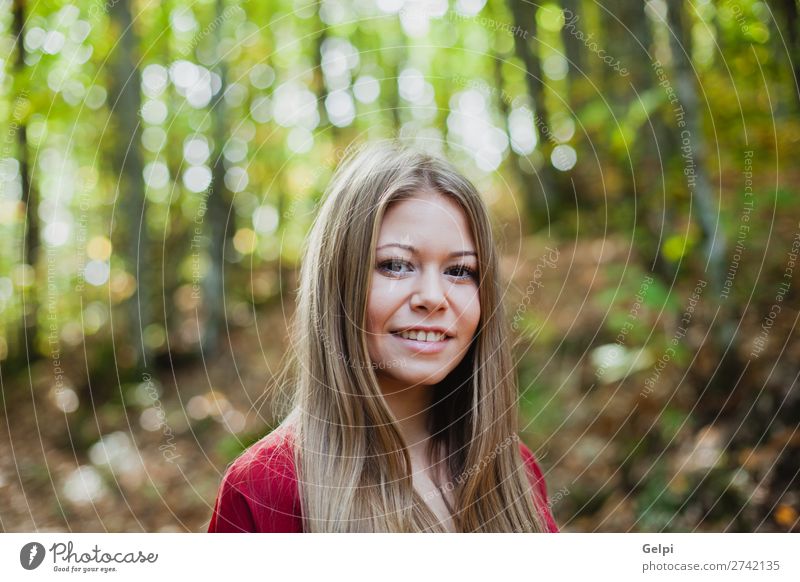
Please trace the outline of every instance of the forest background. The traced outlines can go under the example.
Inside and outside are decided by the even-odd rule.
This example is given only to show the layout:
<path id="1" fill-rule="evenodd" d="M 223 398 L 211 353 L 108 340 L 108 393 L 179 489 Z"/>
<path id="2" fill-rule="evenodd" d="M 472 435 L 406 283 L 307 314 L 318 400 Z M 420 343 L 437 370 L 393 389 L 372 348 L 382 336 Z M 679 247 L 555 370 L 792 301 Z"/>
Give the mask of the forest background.
<path id="1" fill-rule="evenodd" d="M 329 177 L 347 149 L 366 140 L 396 138 L 445 155 L 477 185 L 496 221 L 520 390 L 521 438 L 533 449 L 545 472 L 553 511 L 563 531 L 800 531 L 800 422 L 798 313 L 800 190 L 800 33 L 796 0 L 505 1 L 494 0 L 152 1 L 2 0 L 0 4 L 0 383 L 0 528 L 4 531 L 204 531 L 222 474 L 230 460 L 280 422 L 278 371 L 285 356 L 302 245 Z"/>

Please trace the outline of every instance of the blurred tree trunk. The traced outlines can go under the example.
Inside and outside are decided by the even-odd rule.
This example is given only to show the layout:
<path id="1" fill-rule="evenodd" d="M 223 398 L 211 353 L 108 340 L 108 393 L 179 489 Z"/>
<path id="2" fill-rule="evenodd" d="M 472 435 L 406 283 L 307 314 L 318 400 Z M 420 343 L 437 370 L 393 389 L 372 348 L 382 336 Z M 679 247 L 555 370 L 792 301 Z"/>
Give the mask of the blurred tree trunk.
<path id="1" fill-rule="evenodd" d="M 685 127 L 675 129 L 680 135 L 681 151 L 685 169 L 692 161 L 694 174 L 694 187 L 690 189 L 693 217 L 701 230 L 704 249 L 705 269 L 708 280 L 708 299 L 712 305 L 719 301 L 720 309 L 711 341 L 714 352 L 720 359 L 720 363 L 712 374 L 703 393 L 708 402 L 703 406 L 698 407 L 699 416 L 710 422 L 720 414 L 722 402 L 729 401 L 731 387 L 737 385 L 743 366 L 738 354 L 735 334 L 733 296 L 720 300 L 726 274 L 725 262 L 727 246 L 724 233 L 717 225 L 718 211 L 715 205 L 713 191 L 705 169 L 707 148 L 702 125 L 699 100 L 690 56 L 692 52 L 691 37 L 683 23 L 685 15 L 683 0 L 667 0 L 669 26 L 672 32 L 670 38 L 675 91 L 685 117 Z"/>
<path id="2" fill-rule="evenodd" d="M 165 239 L 161 245 L 153 245 L 154 263 L 160 265 L 163 270 L 158 295 L 153 296 L 153 312 L 163 314 L 163 324 L 165 336 L 169 336 L 170 330 L 177 330 L 185 317 L 183 310 L 175 309 L 176 292 L 182 283 L 181 264 L 185 258 L 187 240 L 192 242 L 195 224 L 180 220 L 172 220 L 167 224 L 162 225 Z M 184 163 L 183 149 L 179 147 L 168 147 L 168 139 L 159 154 L 168 168 L 169 175 L 177 181 Z M 149 47 L 151 53 L 161 55 L 162 62 L 171 64 L 176 58 L 173 53 L 169 34 L 163 34 Z M 159 7 L 154 26 L 154 30 L 168 30 L 170 26 L 170 6 L 163 3 Z M 174 368 L 177 362 L 178 350 L 161 351 L 158 355 L 158 364 L 165 368 Z M 171 216 L 181 214 L 181 195 L 170 196 L 168 213 L 165 222 Z M 168 91 L 164 90 L 168 109 L 172 106 Z"/>
<path id="3" fill-rule="evenodd" d="M 773 6 L 774 23 L 781 35 L 782 39 L 771 33 L 770 35 L 777 54 L 782 56 L 778 60 L 782 61 L 785 53 L 790 75 L 790 90 L 793 96 L 791 106 L 796 112 L 800 111 L 800 44 L 798 26 L 798 9 L 797 0 L 770 0 L 769 4 Z"/>
<path id="4" fill-rule="evenodd" d="M 331 123 L 329 117 L 326 107 L 326 103 L 329 93 L 328 87 L 325 78 L 323 66 L 323 55 L 326 42 L 329 37 L 327 25 L 322 20 L 317 10 L 316 14 L 317 16 L 314 22 L 318 28 L 315 42 L 313 55 L 315 91 L 317 98 L 318 107 L 321 125 L 326 121 L 328 122 L 331 140 L 334 145 L 338 143 L 341 132 L 339 127 Z M 322 3 L 319 3 L 319 9 L 322 10 Z"/>
<path id="5" fill-rule="evenodd" d="M 575 34 L 565 25 L 562 29 L 562 41 L 564 45 L 565 55 L 568 61 L 568 75 L 571 80 L 582 77 L 585 72 L 583 69 L 583 45 Z M 564 11 L 565 19 L 565 24 L 577 16 L 577 23 L 582 19 L 581 0 L 562 0 L 561 4 Z"/>
<path id="6" fill-rule="evenodd" d="M 409 40 L 401 32 L 398 36 L 397 40 L 391 50 L 381 51 L 381 56 L 384 60 L 387 78 L 394 80 L 390 83 L 391 91 L 387 97 L 388 105 L 391 115 L 391 122 L 395 134 L 399 134 L 402 123 L 401 109 L 403 105 L 401 101 L 399 87 L 399 80 L 402 69 L 408 58 L 406 46 Z"/>
<path id="7" fill-rule="evenodd" d="M 497 97 L 497 106 L 504 122 L 503 129 L 511 141 L 511 129 L 509 117 L 514 98 L 505 90 L 506 84 L 503 72 L 503 64 L 509 56 L 492 49 L 491 57 L 493 62 L 494 88 L 493 94 Z M 521 189 L 524 201 L 534 200 L 539 196 L 539 192 L 529 174 L 523 173 L 522 168 L 522 157 L 510 147 L 510 164 L 511 170 Z M 497 13 L 496 6 L 488 7 L 488 9 L 495 8 L 488 14 L 500 22 L 504 16 Z M 498 29 L 495 33 L 495 39 L 501 34 L 509 34 L 505 31 Z"/>
<path id="8" fill-rule="evenodd" d="M 667 171 L 666 163 L 674 152 L 680 149 L 679 137 L 667 127 L 664 116 L 651 113 L 644 114 L 645 120 L 636 133 L 635 142 L 629 145 L 629 158 L 624 162 L 624 166 L 635 168 L 631 181 L 632 187 L 628 198 L 637 200 L 635 219 L 640 249 L 649 269 L 659 276 L 667 286 L 671 287 L 677 274 L 677 265 L 665 259 L 661 252 L 661 244 L 665 235 L 665 226 L 673 223 L 674 212 L 668 203 L 669 199 L 664 178 Z M 656 60 L 653 32 L 645 3 L 638 4 L 630 3 L 615 9 L 605 28 L 609 31 L 609 38 L 620 37 L 625 39 L 614 46 L 614 59 L 619 58 L 628 74 L 623 76 L 618 73 L 621 89 L 613 99 L 626 107 L 619 114 L 624 118 L 638 108 L 645 107 L 644 102 L 652 91 L 660 91 L 651 65 Z"/>
<path id="9" fill-rule="evenodd" d="M 494 85 L 496 89 L 497 99 L 497 106 L 502 116 L 504 123 L 503 129 L 511 141 L 511 129 L 509 116 L 511 112 L 510 104 L 506 98 L 505 83 L 502 70 L 502 66 L 504 59 L 496 53 L 492 55 L 494 63 Z M 510 164 L 512 172 L 521 188 L 524 200 L 528 201 L 536 198 L 539 194 L 530 175 L 526 174 L 522 171 L 522 157 L 511 147 L 509 155 L 511 162 Z"/>
<path id="10" fill-rule="evenodd" d="M 532 102 L 534 117 L 534 123 L 538 146 L 543 156 L 543 161 L 535 177 L 526 178 L 533 183 L 523 189 L 527 196 L 526 204 L 530 224 L 543 224 L 545 215 L 548 223 L 554 222 L 562 210 L 563 204 L 550 158 L 554 146 L 545 96 L 545 89 L 538 52 L 538 44 L 536 14 L 540 5 L 524 0 L 508 0 L 515 27 L 523 34 L 514 34 L 515 50 L 517 57 L 523 62 L 526 72 L 526 85 Z"/>
<path id="11" fill-rule="evenodd" d="M 20 260 L 23 265 L 30 265 L 35 275 L 37 266 L 39 250 L 39 237 L 38 194 L 30 178 L 30 169 L 27 136 L 27 118 L 28 86 L 25 73 L 25 54 L 24 39 L 26 14 L 24 0 L 15 0 L 13 8 L 13 33 L 16 39 L 17 53 L 14 69 L 14 81 L 16 86 L 26 84 L 21 89 L 16 87 L 14 91 L 15 96 L 11 108 L 11 121 L 17 124 L 16 131 L 17 155 L 25 215 L 21 256 Z M 22 365 L 26 366 L 41 356 L 36 342 L 38 323 L 38 300 L 36 292 L 38 286 L 34 281 L 33 285 L 22 287 L 22 327 L 20 331 L 20 340 L 12 356 Z"/>
<path id="12" fill-rule="evenodd" d="M 111 230 L 116 236 L 119 251 L 123 256 L 126 268 L 136 281 L 135 291 L 125 303 L 127 315 L 124 333 L 118 333 L 117 338 L 124 339 L 118 361 L 137 375 L 146 364 L 148 349 L 144 342 L 143 332 L 150 320 L 150 307 L 147 290 L 148 271 L 152 268 L 147 261 L 149 248 L 145 215 L 145 204 L 140 120 L 141 100 L 141 81 L 138 67 L 138 39 L 134 28 L 131 10 L 132 0 L 120 0 L 110 5 L 110 19 L 114 36 L 119 39 L 110 67 L 109 92 L 113 121 L 119 140 L 114 146 L 111 157 L 114 174 L 118 184 L 116 195 L 117 208 Z"/>
<path id="13" fill-rule="evenodd" d="M 232 204 L 227 200 L 225 184 L 225 169 L 223 152 L 228 133 L 227 108 L 224 96 L 227 85 L 227 65 L 221 58 L 217 64 L 217 73 L 220 78 L 220 90 L 212 104 L 213 136 L 214 144 L 212 174 L 212 179 L 207 201 L 207 211 L 204 217 L 204 227 L 209 237 L 208 249 L 210 260 L 209 267 L 203 279 L 203 302 L 205 310 L 205 321 L 202 327 L 201 342 L 201 350 L 205 357 L 213 357 L 218 347 L 224 321 L 225 303 L 224 272 L 225 259 L 224 252 L 229 228 L 234 226 L 235 217 L 232 212 Z M 221 18 L 225 7 L 224 0 L 216 0 L 217 18 Z M 215 31 L 214 38 L 217 46 L 221 42 L 221 25 Z"/>
<path id="14" fill-rule="evenodd" d="M 606 51 L 602 56 L 608 61 L 603 63 L 603 73 L 604 85 L 608 93 L 605 97 L 614 105 L 619 105 L 625 108 L 636 98 L 630 87 L 631 83 L 641 93 L 642 89 L 650 86 L 650 66 L 649 51 L 653 41 L 648 18 L 645 13 L 646 2 L 624 2 L 612 3 L 606 2 L 605 8 L 602 4 L 599 8 L 600 21 L 604 35 L 602 48 Z M 627 74 L 622 73 L 622 69 L 626 70 Z"/>
<path id="15" fill-rule="evenodd" d="M 714 200 L 714 194 L 705 169 L 707 147 L 702 125 L 700 107 L 690 55 L 692 51 L 691 38 L 683 24 L 684 4 L 683 0 L 667 0 L 668 10 L 668 23 L 672 33 L 670 37 L 675 90 L 685 117 L 685 127 L 678 127 L 674 129 L 682 135 L 678 143 L 687 144 L 692 148 L 683 153 L 691 154 L 696 185 L 690 190 L 697 211 L 694 217 L 698 224 L 702 233 L 711 286 L 717 292 L 721 291 L 725 275 L 725 258 L 726 242 L 724 236 L 717 227 L 717 211 Z"/>

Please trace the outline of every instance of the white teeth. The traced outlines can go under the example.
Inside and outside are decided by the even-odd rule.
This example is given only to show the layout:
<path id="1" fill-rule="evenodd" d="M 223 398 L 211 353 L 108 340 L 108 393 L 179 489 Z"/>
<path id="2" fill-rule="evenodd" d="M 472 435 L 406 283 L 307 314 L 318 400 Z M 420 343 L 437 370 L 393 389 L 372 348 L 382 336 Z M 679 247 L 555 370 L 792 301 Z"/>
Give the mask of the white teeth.
<path id="1" fill-rule="evenodd" d="M 412 330 L 410 331 L 404 331 L 400 332 L 401 337 L 418 341 L 434 342 L 441 341 L 445 338 L 444 334 L 436 332 L 429 332 Z"/>

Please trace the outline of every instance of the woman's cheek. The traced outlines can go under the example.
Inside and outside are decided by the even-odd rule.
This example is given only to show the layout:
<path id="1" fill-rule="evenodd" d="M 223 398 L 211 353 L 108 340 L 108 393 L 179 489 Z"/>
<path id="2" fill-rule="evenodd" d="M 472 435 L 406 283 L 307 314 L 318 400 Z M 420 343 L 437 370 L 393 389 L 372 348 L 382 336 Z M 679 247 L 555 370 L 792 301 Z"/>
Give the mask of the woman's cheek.
<path id="1" fill-rule="evenodd" d="M 464 327 L 465 331 L 470 331 L 474 332 L 477 328 L 480 318 L 480 306 L 479 295 L 476 289 L 465 289 L 463 294 L 459 294 L 460 316 L 460 327 Z"/>

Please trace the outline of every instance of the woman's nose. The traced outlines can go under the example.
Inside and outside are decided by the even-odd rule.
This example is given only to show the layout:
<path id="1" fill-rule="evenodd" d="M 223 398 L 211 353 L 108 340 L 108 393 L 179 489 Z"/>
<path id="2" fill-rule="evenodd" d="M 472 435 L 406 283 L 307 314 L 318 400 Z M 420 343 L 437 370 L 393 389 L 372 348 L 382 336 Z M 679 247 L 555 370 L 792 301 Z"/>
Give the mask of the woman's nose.
<path id="1" fill-rule="evenodd" d="M 419 276 L 417 285 L 411 299 L 412 304 L 412 308 L 425 308 L 432 311 L 445 307 L 446 302 L 446 288 L 441 276 L 436 270 L 431 269 Z"/>

